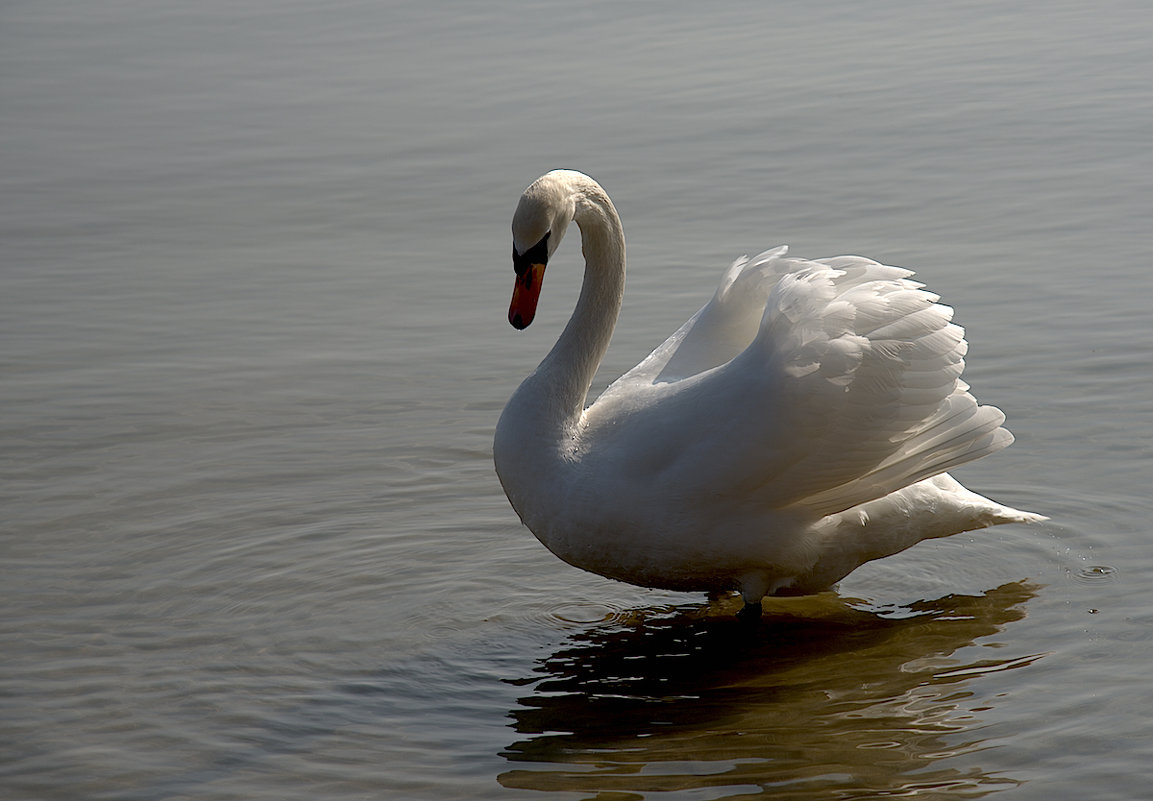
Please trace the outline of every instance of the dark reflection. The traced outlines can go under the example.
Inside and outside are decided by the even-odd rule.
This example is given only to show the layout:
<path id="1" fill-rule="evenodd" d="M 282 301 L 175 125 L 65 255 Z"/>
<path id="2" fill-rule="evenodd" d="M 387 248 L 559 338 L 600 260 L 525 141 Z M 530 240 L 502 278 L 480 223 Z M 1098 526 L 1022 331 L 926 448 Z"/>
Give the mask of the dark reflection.
<path id="1" fill-rule="evenodd" d="M 858 608 L 833 594 L 767 603 L 763 620 L 750 624 L 734 620 L 729 602 L 635 613 L 578 633 L 520 683 L 533 689 L 510 714 L 519 737 L 502 755 L 518 766 L 497 777 L 505 787 L 555 792 L 577 792 L 617 800 L 685 794 L 692 798 L 846 798 L 866 794 L 915 793 L 920 799 L 977 797 L 1017 782 L 1012 778 L 947 767 L 937 761 L 980 747 L 976 715 L 967 705 L 967 680 L 986 673 L 1027 665 L 1039 656 L 961 664 L 949 655 L 1025 615 L 1020 607 L 1036 593 L 1036 586 L 1013 582 L 978 596 L 951 596 L 883 612 Z"/>

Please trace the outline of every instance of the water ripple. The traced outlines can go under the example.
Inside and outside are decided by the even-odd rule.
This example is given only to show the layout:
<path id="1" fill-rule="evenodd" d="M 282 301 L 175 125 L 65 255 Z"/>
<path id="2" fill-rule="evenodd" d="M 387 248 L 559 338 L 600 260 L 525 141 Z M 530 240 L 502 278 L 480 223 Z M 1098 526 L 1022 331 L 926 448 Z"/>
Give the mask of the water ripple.
<path id="1" fill-rule="evenodd" d="M 1090 565 L 1081 567 L 1076 570 L 1070 570 L 1068 575 L 1073 580 L 1080 583 L 1092 584 L 1094 583 L 1112 581 L 1118 577 L 1118 569 L 1107 565 Z"/>

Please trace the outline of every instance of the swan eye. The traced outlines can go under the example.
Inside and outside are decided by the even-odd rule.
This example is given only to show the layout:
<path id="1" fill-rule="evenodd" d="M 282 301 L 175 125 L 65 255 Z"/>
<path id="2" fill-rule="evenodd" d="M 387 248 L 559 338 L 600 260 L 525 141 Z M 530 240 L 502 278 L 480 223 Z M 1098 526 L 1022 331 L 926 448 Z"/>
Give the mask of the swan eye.
<path id="1" fill-rule="evenodd" d="M 514 246 L 512 255 L 514 270 L 519 277 L 533 264 L 546 264 L 548 256 L 547 245 L 551 232 L 547 232 L 538 243 L 530 248 L 522 255 L 517 252 Z"/>

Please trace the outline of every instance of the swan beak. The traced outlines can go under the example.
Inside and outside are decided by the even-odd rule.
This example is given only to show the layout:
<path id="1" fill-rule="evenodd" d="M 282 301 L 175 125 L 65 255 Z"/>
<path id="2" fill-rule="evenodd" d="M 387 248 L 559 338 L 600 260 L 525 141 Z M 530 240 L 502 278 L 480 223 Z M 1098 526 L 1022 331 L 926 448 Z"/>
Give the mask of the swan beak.
<path id="1" fill-rule="evenodd" d="M 523 330 L 533 321 L 535 314 L 546 265 L 542 263 L 531 263 L 517 275 L 509 311 L 509 321 L 513 327 L 519 330 Z"/>

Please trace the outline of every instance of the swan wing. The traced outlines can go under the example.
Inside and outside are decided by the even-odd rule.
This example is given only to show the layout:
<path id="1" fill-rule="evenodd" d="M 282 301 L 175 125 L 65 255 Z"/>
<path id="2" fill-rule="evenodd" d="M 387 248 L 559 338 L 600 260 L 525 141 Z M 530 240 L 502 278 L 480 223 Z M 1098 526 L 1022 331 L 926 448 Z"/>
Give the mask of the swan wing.
<path id="1" fill-rule="evenodd" d="M 712 298 L 675 332 L 635 367 L 620 377 L 602 394 L 602 398 L 616 391 L 628 392 L 638 386 L 675 381 L 698 374 L 727 362 L 743 350 L 756 336 L 769 293 L 778 278 L 793 267 L 792 260 L 783 259 L 788 246 L 779 246 L 751 258 L 743 256 L 735 261 L 724 272 L 719 285 Z"/>
<path id="2" fill-rule="evenodd" d="M 816 261 L 788 258 L 781 249 L 732 265 L 713 299 L 644 361 L 616 382 L 584 413 L 582 439 L 592 462 L 630 482 L 645 476 L 671 495 L 699 505 L 706 500 L 822 516 L 851 508 L 1000 449 L 1013 442 L 999 409 L 979 405 L 960 379 L 967 347 L 961 327 L 952 323 L 952 310 L 911 278 L 912 272 L 851 255 Z M 751 297 L 755 304 L 753 333 L 748 332 L 749 312 L 742 307 Z M 724 313 L 735 310 L 739 319 L 724 320 Z"/>

